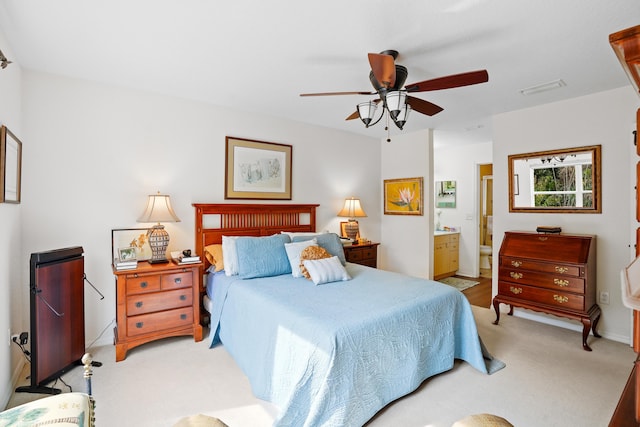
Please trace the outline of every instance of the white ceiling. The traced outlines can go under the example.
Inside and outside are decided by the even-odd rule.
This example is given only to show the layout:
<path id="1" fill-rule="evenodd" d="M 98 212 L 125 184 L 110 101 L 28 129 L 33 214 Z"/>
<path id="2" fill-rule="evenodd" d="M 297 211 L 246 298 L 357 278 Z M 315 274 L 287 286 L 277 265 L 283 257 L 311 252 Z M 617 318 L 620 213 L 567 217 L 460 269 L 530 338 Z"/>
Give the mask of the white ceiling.
<path id="1" fill-rule="evenodd" d="M 413 111 L 403 132 L 433 127 L 441 141 L 448 143 L 491 141 L 490 116 L 496 114 L 628 85 L 628 81 L 608 42 L 608 34 L 640 24 L 640 0 L 327 0 L 311 2 L 296 0 L 0 0 L 0 28 L 9 42 L 10 59 L 29 69 L 182 97 L 246 111 L 253 111 L 380 138 L 386 136 L 382 122 L 367 130 L 359 120 L 344 121 L 367 96 L 299 97 L 299 93 L 335 91 L 370 91 L 368 53 L 395 48 L 400 54 L 396 62 L 409 68 L 408 83 L 479 69 L 488 69 L 489 83 L 414 95 L 444 107 L 444 111 L 430 118 Z M 518 90 L 562 78 L 566 87 L 525 97 Z M 401 132 L 392 125 L 392 135 Z"/>

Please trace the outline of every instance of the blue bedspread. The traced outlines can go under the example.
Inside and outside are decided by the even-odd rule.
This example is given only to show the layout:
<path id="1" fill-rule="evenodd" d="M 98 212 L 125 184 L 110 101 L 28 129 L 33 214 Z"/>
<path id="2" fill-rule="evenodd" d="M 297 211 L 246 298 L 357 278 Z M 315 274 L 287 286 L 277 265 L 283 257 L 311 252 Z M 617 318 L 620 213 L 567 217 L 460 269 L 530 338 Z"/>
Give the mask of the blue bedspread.
<path id="1" fill-rule="evenodd" d="M 361 426 L 388 403 L 413 391 L 427 378 L 453 368 L 454 359 L 465 360 L 481 372 L 488 372 L 470 305 L 461 292 L 440 283 L 348 263 L 347 269 L 353 280 L 316 286 L 309 280 L 288 275 L 247 280 L 219 275 L 212 295 L 211 346 L 221 342 L 247 376 L 255 395 L 276 405 L 281 410 L 274 426 Z"/>

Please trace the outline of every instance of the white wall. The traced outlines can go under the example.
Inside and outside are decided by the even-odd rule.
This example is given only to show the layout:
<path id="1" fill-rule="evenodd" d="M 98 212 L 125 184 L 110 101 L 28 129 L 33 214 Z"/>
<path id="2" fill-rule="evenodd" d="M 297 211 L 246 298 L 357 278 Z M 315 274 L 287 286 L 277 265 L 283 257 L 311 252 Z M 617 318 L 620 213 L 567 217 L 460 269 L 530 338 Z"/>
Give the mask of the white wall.
<path id="1" fill-rule="evenodd" d="M 494 143 L 493 149 L 494 201 L 494 243 L 501 242 L 506 230 L 534 230 L 539 225 L 558 225 L 565 233 L 597 234 L 597 291 L 609 291 L 611 304 L 601 305 L 602 315 L 598 330 L 603 336 L 628 343 L 630 336 L 630 311 L 621 304 L 619 273 L 630 261 L 630 249 L 635 241 L 635 231 L 629 226 L 635 200 L 630 195 L 635 179 L 630 160 L 633 144 L 632 132 L 635 125 L 636 110 L 640 105 L 640 100 L 630 86 L 533 108 L 496 115 L 493 120 Z M 507 155 L 597 144 L 602 145 L 602 214 L 552 214 L 508 213 Z M 516 314 L 581 330 L 581 325 L 517 309 Z M 493 288 L 495 294 L 497 287 L 497 265 L 493 263 Z M 496 260 L 500 244 L 494 244 L 493 255 Z"/>
<path id="2" fill-rule="evenodd" d="M 102 302 L 89 286 L 85 288 L 86 337 L 89 344 L 98 338 L 103 345 L 112 343 L 112 328 L 115 317 L 115 283 L 111 268 L 111 228 L 144 226 L 135 222 L 145 207 L 146 195 L 160 191 L 171 195 L 173 207 L 182 222 L 165 225 L 171 237 L 169 250 L 194 248 L 194 211 L 191 203 L 224 202 L 225 135 L 293 145 L 292 203 L 318 203 L 318 229 L 339 232 L 339 219 L 336 215 L 346 198 L 353 195 L 360 197 L 369 216 L 360 222 L 363 235 L 379 241 L 380 170 L 373 166 L 380 164 L 380 151 L 377 139 L 261 116 L 236 112 L 200 103 L 29 71 L 24 73 L 24 124 L 23 141 L 25 145 L 23 211 L 24 231 L 22 259 L 26 260 L 32 252 L 80 244 L 85 249 L 85 270 L 88 278 L 106 297 Z M 26 261 L 22 277 L 28 277 Z"/>
<path id="3" fill-rule="evenodd" d="M 24 206 L 20 204 L 0 204 L 0 268 L 0 386 L 2 391 L 0 395 L 0 408 L 3 408 L 10 397 L 13 385 L 23 365 L 24 360 L 16 344 L 10 344 L 9 337 L 10 333 L 17 333 L 28 330 L 28 310 L 25 316 L 21 290 L 28 288 L 28 283 L 22 279 L 21 270 L 29 262 L 22 257 L 21 248 L 21 231 L 22 227 L 21 214 Z M 20 65 L 15 62 L 0 70 L 0 125 L 4 125 L 15 134 L 18 139 L 22 140 L 23 132 L 21 113 L 22 109 L 21 94 L 22 82 Z M 13 60 L 14 56 L 6 41 L 4 34 L 0 30 L 0 46 L 2 51 L 9 60 Z"/>
<path id="4" fill-rule="evenodd" d="M 486 143 L 434 148 L 434 182 L 439 181 L 451 180 L 456 181 L 456 208 L 437 208 L 441 211 L 440 218 L 440 226 L 453 226 L 460 227 L 459 260 L 459 266 L 458 275 L 477 277 L 479 270 L 479 237 L 480 211 L 479 192 L 480 184 L 478 174 L 478 165 L 492 163 L 492 143 Z M 431 204 L 435 205 L 435 199 L 432 199 Z M 437 131 L 434 136 L 437 140 Z"/>
<path id="5" fill-rule="evenodd" d="M 381 180 L 378 184 L 381 198 L 383 195 L 383 179 L 389 179 L 423 177 L 424 183 L 424 192 L 423 196 L 424 210 L 424 216 L 402 215 L 383 215 L 382 201 L 380 205 L 382 238 L 379 249 L 380 267 L 386 270 L 400 272 L 413 276 L 427 278 L 432 277 L 433 265 L 433 223 L 431 219 L 433 214 L 433 187 L 430 183 L 433 179 L 433 169 L 431 165 L 433 152 L 432 130 L 427 130 L 395 136 L 388 143 L 385 138 L 380 141 L 381 151 Z"/>

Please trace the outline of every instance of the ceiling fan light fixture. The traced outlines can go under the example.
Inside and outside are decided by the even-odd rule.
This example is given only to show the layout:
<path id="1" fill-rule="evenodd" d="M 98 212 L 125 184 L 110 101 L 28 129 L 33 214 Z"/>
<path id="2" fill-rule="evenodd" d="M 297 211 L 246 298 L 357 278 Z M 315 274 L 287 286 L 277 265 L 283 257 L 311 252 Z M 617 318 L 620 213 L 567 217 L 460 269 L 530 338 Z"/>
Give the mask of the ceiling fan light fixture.
<path id="1" fill-rule="evenodd" d="M 398 91 L 391 91 L 386 94 L 385 100 L 387 108 L 394 122 L 400 113 L 406 106 L 407 94 L 406 90 L 400 90 Z"/>
<path id="2" fill-rule="evenodd" d="M 361 103 L 357 105 L 357 109 L 359 117 L 364 124 L 367 128 L 371 125 L 376 125 L 377 121 L 375 123 L 371 123 L 375 115 L 377 108 L 377 104 L 371 100 L 367 102 Z"/>
<path id="3" fill-rule="evenodd" d="M 402 130 L 408 118 L 409 114 L 411 111 L 411 106 L 407 104 L 405 104 L 401 110 L 399 112 L 395 118 L 392 116 L 393 121 L 398 128 Z"/>

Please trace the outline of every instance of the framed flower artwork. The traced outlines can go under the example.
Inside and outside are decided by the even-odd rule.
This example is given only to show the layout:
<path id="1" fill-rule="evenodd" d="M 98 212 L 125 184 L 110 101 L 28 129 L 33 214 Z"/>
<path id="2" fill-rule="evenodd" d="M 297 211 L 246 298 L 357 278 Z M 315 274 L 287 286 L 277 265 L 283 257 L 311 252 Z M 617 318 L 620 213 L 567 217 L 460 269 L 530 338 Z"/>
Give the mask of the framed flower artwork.
<path id="1" fill-rule="evenodd" d="M 423 215 L 423 177 L 418 177 L 414 178 L 410 178 L 392 179 L 384 180 L 384 214 L 391 215 Z"/>

